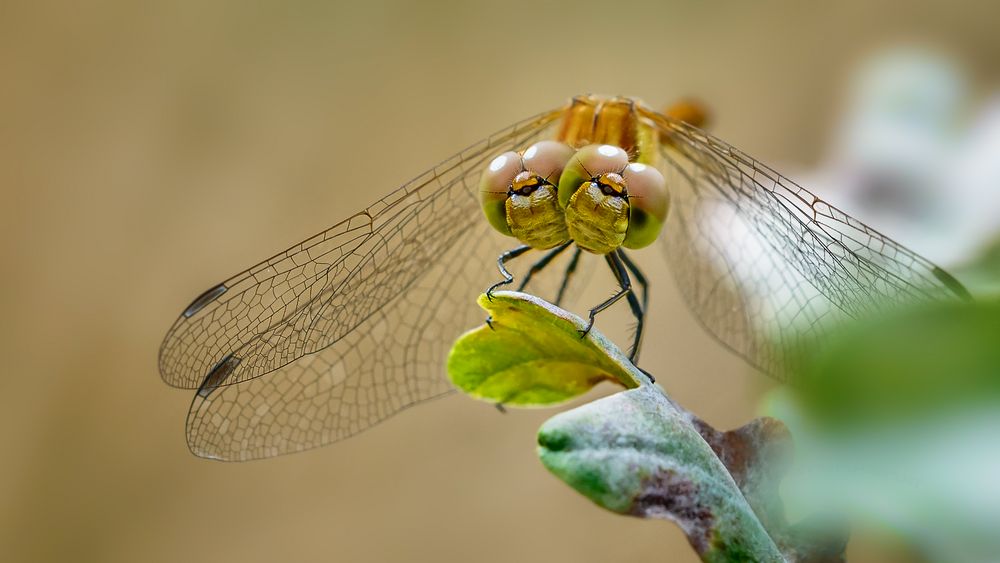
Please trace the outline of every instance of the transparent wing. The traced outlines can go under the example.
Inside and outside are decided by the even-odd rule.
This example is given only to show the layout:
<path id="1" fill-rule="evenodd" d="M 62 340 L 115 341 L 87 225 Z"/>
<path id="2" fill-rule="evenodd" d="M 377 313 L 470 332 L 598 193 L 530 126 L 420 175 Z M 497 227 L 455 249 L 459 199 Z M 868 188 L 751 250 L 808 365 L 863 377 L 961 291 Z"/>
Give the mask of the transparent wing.
<path id="1" fill-rule="evenodd" d="M 455 229 L 462 233 L 442 258 L 427 265 L 421 277 L 388 305 L 376 310 L 332 345 L 261 377 L 195 395 L 188 417 L 187 438 L 191 450 L 199 456 L 230 460 L 245 460 L 291 453 L 330 443 L 362 431 L 406 407 L 451 392 L 444 370 L 448 347 L 461 332 L 484 322 L 483 312 L 475 304 L 475 296 L 498 277 L 493 263 L 501 250 L 510 246 L 509 239 L 494 234 L 486 222 L 473 214 L 476 223 Z M 478 209 L 463 205 L 470 213 Z"/>
<path id="2" fill-rule="evenodd" d="M 197 393 L 190 408 L 187 423 L 187 439 L 191 450 L 199 456 L 227 460 L 248 460 L 296 452 L 324 445 L 353 435 L 410 406 L 452 392 L 444 371 L 449 347 L 461 333 L 484 323 L 484 312 L 475 303 L 475 297 L 500 277 L 494 264 L 501 251 L 510 249 L 513 240 L 495 233 L 479 215 L 478 205 L 467 205 L 474 222 L 458 229 L 461 233 L 441 259 L 429 264 L 419 278 L 391 303 L 371 314 L 334 344 L 258 378 Z M 567 252 L 531 281 L 529 291 L 550 298 L 556 294 L 571 256 Z M 510 264 L 512 273 L 520 280 L 538 254 Z"/>
<path id="3" fill-rule="evenodd" d="M 409 406 L 451 392 L 444 370 L 448 349 L 459 334 L 484 322 L 474 297 L 499 278 L 495 264 L 498 255 L 518 243 L 493 231 L 481 216 L 476 192 L 479 174 L 493 155 L 523 148 L 546 134 L 554 116 L 547 114 L 512 127 L 445 162 L 366 211 L 360 228 L 356 217 L 308 241 L 225 282 L 226 291 L 181 317 L 164 344 L 162 358 L 173 359 L 173 369 L 195 370 L 176 381 L 198 388 L 187 419 L 187 440 L 192 451 L 200 456 L 228 460 L 247 460 L 306 450 L 351 436 Z M 532 280 L 529 291 L 552 299 L 572 253 L 567 252 Z M 514 274 L 521 278 L 537 254 L 512 264 Z M 296 272 L 292 283 L 273 264 L 287 263 Z M 343 240 L 339 247 L 305 253 L 329 240 Z M 259 332 L 247 337 L 249 318 Z M 195 318 L 195 331 L 184 327 Z"/>
<path id="4" fill-rule="evenodd" d="M 661 238 L 671 270 L 686 301 L 709 332 L 762 371 L 785 381 L 796 371 L 793 362 L 802 348 L 814 346 L 824 335 L 833 320 L 857 316 L 888 306 L 916 299 L 967 299 L 968 294 L 954 278 L 927 260 L 825 202 L 813 194 L 731 146 L 687 124 L 650 112 L 664 139 L 663 154 L 672 201 L 666 228 Z"/>
<path id="5" fill-rule="evenodd" d="M 560 113 L 555 110 L 521 121 L 475 144 L 409 182 L 360 213 L 211 288 L 196 299 L 173 324 L 162 343 L 159 358 L 161 377 L 170 385 L 187 388 L 215 387 L 251 380 L 326 347 L 344 337 L 380 309 L 397 299 L 472 226 L 482 222 L 478 208 L 477 179 L 489 157 L 520 146 L 541 135 Z"/>

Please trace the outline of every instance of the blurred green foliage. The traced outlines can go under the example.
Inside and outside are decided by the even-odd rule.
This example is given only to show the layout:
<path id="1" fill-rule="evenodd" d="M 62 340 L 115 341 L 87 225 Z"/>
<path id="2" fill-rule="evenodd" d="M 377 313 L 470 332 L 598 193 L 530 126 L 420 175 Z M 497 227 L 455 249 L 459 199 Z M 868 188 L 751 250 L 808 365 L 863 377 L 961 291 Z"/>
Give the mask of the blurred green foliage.
<path id="1" fill-rule="evenodd" d="M 800 357 L 803 369 L 797 385 L 772 392 L 767 401 L 768 412 L 782 419 L 792 431 L 796 445 L 796 465 L 783 490 L 787 501 L 806 510 L 818 505 L 841 512 L 849 519 L 855 532 L 903 543 L 913 553 L 927 561 L 984 563 L 994 561 L 1000 550 L 1000 388 L 1000 301 L 993 289 L 1000 287 L 1000 245 L 994 245 L 960 275 L 975 295 L 974 301 L 911 305 L 835 328 L 819 349 Z"/>
<path id="2" fill-rule="evenodd" d="M 957 273 L 979 300 L 1000 300 L 1000 238 L 997 238 L 983 249 L 976 259 L 958 269 Z"/>
<path id="3" fill-rule="evenodd" d="M 815 421 L 825 423 L 827 427 L 844 429 L 901 419 L 920 418 L 946 410 L 967 408 L 1000 400 L 1000 301 L 978 301 L 913 306 L 886 316 L 872 318 L 846 325 L 835 331 L 820 350 L 802 360 L 804 368 L 796 394 L 803 407 Z"/>

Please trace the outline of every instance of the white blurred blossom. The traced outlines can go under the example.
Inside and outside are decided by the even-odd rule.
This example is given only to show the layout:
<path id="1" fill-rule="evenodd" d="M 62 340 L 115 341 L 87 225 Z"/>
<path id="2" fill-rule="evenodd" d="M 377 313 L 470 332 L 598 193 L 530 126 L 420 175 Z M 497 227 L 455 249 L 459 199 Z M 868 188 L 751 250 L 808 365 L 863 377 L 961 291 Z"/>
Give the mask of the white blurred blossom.
<path id="1" fill-rule="evenodd" d="M 803 183 L 850 214 L 944 267 L 954 267 L 971 259 L 998 234 L 1000 207 L 1000 102 L 967 120 L 969 97 L 965 77 L 957 64 L 947 57 L 919 50 L 896 50 L 876 57 L 861 69 L 853 85 L 846 111 L 823 168 L 802 177 Z"/>

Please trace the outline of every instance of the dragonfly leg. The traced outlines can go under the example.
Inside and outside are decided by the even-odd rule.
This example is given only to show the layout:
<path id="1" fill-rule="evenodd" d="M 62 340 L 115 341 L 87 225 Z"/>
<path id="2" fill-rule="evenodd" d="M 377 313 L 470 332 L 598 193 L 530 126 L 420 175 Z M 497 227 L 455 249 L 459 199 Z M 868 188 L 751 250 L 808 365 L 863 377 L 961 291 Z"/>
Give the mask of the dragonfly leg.
<path id="1" fill-rule="evenodd" d="M 634 366 L 645 375 L 646 375 L 650 382 L 651 383 L 655 383 L 656 381 L 655 377 L 649 372 L 642 368 L 638 366 Z"/>
<path id="2" fill-rule="evenodd" d="M 498 287 L 512 283 L 514 278 L 506 268 L 506 261 L 517 257 L 532 249 L 529 245 L 523 245 L 506 252 L 500 255 L 497 262 L 499 271 L 503 275 L 504 279 L 494 284 L 487 289 L 486 294 L 488 298 L 492 301 L 492 294 Z"/>
<path id="3" fill-rule="evenodd" d="M 642 310 L 644 311 L 648 310 L 648 282 L 646 277 L 638 267 L 624 251 L 620 247 L 617 251 L 624 264 L 642 290 Z"/>
<path id="4" fill-rule="evenodd" d="M 527 285 L 533 276 L 535 274 L 541 271 L 550 264 L 552 260 L 574 242 L 572 240 L 554 248 L 547 253 L 540 259 L 534 263 L 524 277 L 517 289 L 517 291 L 522 291 Z"/>
<path id="5" fill-rule="evenodd" d="M 619 291 L 605 301 L 596 306 L 589 311 L 589 321 L 585 329 L 579 331 L 581 334 L 581 338 L 585 337 L 593 327 L 596 315 L 609 307 L 625 296 L 632 294 L 631 283 L 627 272 L 620 258 L 614 251 L 604 256 L 620 285 Z"/>
<path id="6" fill-rule="evenodd" d="M 634 291 L 630 291 L 626 296 L 631 310 L 637 321 L 632 346 L 629 352 L 629 358 L 634 365 L 638 358 L 639 350 L 643 333 L 645 312 L 645 303 L 641 304 Z M 645 301 L 647 283 L 644 276 L 640 272 L 635 278 L 643 290 L 643 300 Z M 620 249 L 614 252 L 621 260 L 623 266 L 636 275 L 636 271 L 629 267 L 629 261 L 622 255 L 624 254 Z M 626 281 L 621 278 L 618 270 L 613 269 L 618 281 L 624 286 Z"/>
<path id="7" fill-rule="evenodd" d="M 579 262 L 582 251 L 579 247 L 577 247 L 571 260 L 567 267 L 559 290 L 554 304 L 561 307 L 561 303 L 571 278 L 575 272 Z"/>
<path id="8" fill-rule="evenodd" d="M 637 319 L 636 333 L 634 339 L 633 349 L 630 354 L 630 359 L 634 365 L 638 358 L 639 348 L 641 344 L 641 338 L 643 333 L 644 319 L 648 304 L 648 283 L 645 276 L 638 267 L 622 249 L 618 249 L 617 252 L 628 271 L 635 277 L 636 281 L 642 290 L 642 303 L 640 308 L 634 294 L 630 294 L 629 302 L 633 313 Z M 651 383 L 655 383 L 655 377 L 650 373 L 640 367 L 635 366 L 648 377 Z"/>

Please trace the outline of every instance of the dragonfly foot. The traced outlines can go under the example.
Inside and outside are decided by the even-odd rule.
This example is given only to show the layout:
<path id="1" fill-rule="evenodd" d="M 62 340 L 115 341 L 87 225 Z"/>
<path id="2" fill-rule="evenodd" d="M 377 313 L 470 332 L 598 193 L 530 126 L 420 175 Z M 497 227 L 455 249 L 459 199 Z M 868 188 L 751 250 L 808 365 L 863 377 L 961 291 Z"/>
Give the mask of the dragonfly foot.
<path id="1" fill-rule="evenodd" d="M 502 286 L 511 283 L 512 280 L 503 280 L 490 286 L 486 291 L 486 295 L 490 302 L 494 301 L 493 300 L 493 292 Z"/>
<path id="2" fill-rule="evenodd" d="M 503 405 L 504 404 L 499 402 L 494 404 L 495 408 L 502 414 L 506 414 L 507 412 Z"/>
<path id="3" fill-rule="evenodd" d="M 650 373 L 641 367 L 635 366 L 638 370 L 642 372 L 648 378 L 650 383 L 655 383 L 656 381 L 655 377 Z"/>
<path id="4" fill-rule="evenodd" d="M 485 322 L 488 327 L 492 330 L 496 330 L 492 323 L 493 319 L 492 320 L 492 316 L 487 317 L 487 318 Z"/>

